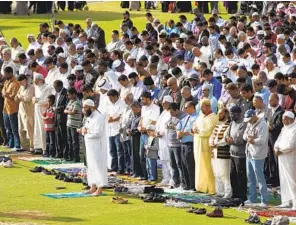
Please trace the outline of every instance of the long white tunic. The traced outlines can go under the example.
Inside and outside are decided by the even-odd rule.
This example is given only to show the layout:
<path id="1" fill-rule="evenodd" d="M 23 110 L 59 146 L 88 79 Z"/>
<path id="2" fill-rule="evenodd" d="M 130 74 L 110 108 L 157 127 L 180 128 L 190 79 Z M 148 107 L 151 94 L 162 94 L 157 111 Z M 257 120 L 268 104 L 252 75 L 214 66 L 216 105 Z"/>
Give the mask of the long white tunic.
<path id="1" fill-rule="evenodd" d="M 53 94 L 54 92 L 52 88 L 49 85 L 45 84 L 41 87 L 37 86 L 35 86 L 35 98 L 39 99 L 38 103 L 35 103 L 34 108 L 34 148 L 37 149 L 41 149 L 45 150 L 46 148 L 46 134 L 42 117 L 47 107 L 47 96 Z"/>
<path id="2" fill-rule="evenodd" d="M 294 123 L 288 126 L 284 126 L 276 142 L 274 148 L 277 149 L 278 147 L 283 154 L 279 155 L 278 158 L 279 170 L 281 193 L 281 199 L 282 203 L 287 203 L 291 200 L 296 200 L 296 137 L 296 124 Z"/>
<path id="3" fill-rule="evenodd" d="M 156 126 L 156 131 L 158 132 L 163 136 L 159 138 L 159 152 L 158 152 L 160 160 L 170 160 L 169 150 L 168 143 L 168 135 L 167 131 L 166 126 L 171 117 L 170 112 L 166 110 L 164 110 L 160 115 L 157 121 Z"/>
<path id="4" fill-rule="evenodd" d="M 98 187 L 102 187 L 108 184 L 107 165 L 107 152 L 106 141 L 105 122 L 105 118 L 99 111 L 94 111 L 86 120 L 84 127 L 87 129 L 87 134 L 84 135 L 85 144 L 86 150 L 87 169 L 87 173 L 88 185 L 95 185 Z"/>
<path id="5" fill-rule="evenodd" d="M 58 68 L 54 68 L 48 71 L 48 75 L 46 76 L 45 81 L 50 87 L 54 87 L 53 86 L 54 81 L 58 79 L 59 75 L 59 73 L 60 73 Z"/>

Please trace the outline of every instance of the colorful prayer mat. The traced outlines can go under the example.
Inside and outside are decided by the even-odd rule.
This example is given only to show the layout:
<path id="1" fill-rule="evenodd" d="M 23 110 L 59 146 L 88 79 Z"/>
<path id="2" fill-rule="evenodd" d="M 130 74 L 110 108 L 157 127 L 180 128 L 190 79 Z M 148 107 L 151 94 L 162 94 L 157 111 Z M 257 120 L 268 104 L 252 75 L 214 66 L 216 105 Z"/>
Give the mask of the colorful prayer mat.
<path id="1" fill-rule="evenodd" d="M 92 195 L 81 192 L 71 192 L 69 193 L 56 193 L 42 194 L 40 195 L 45 196 L 51 198 L 57 199 L 68 198 L 73 198 L 90 197 L 94 197 L 107 196 L 107 194 L 103 193 L 101 195 L 97 196 L 92 196 Z"/>
<path id="2" fill-rule="evenodd" d="M 278 210 L 268 209 L 270 210 L 257 211 L 253 211 L 259 216 L 268 217 L 281 216 L 296 217 L 296 210 Z"/>

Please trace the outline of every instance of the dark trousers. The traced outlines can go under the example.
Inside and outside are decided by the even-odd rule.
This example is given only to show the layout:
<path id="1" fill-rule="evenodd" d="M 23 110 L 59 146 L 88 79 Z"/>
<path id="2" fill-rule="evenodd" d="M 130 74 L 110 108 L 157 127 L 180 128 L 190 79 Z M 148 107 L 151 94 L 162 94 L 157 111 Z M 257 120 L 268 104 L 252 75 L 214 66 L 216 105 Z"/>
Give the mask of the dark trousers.
<path id="1" fill-rule="evenodd" d="M 69 158 L 69 154 L 67 140 L 67 128 L 65 124 L 60 124 L 62 125 L 57 125 L 59 126 L 55 128 L 56 140 L 57 157 L 61 158 L 62 157 L 66 159 L 67 159 Z"/>
<path id="2" fill-rule="evenodd" d="M 55 131 L 46 131 L 46 153 L 53 157 L 57 156 L 56 155 L 56 151 L 55 138 Z"/>
<path id="3" fill-rule="evenodd" d="M 33 13 L 36 13 L 37 3 L 36 1 L 30 1 L 29 7 L 28 7 L 30 11 L 33 6 Z"/>
<path id="4" fill-rule="evenodd" d="M 65 12 L 66 2 L 67 1 L 58 1 L 57 6 L 58 4 L 58 9 L 61 8 L 63 12 L 64 10 Z"/>
<path id="5" fill-rule="evenodd" d="M 140 136 L 142 135 L 138 134 L 136 134 L 131 137 L 131 141 L 132 157 L 132 171 L 134 176 L 139 177 L 143 177 L 143 174 L 141 165 L 140 160 Z"/>
<path id="6" fill-rule="evenodd" d="M 132 171 L 131 166 L 131 141 L 129 140 L 122 142 L 122 146 L 124 153 L 124 160 L 125 164 L 126 172 L 129 173 Z"/>
<path id="7" fill-rule="evenodd" d="M 17 113 L 11 114 L 10 115 L 3 113 L 4 126 L 5 126 L 6 133 L 8 140 L 8 144 L 10 148 L 20 148 L 20 139 L 18 131 L 18 118 Z"/>
<path id="8" fill-rule="evenodd" d="M 140 162 L 143 174 L 143 179 L 148 179 L 148 176 L 146 166 L 146 151 L 144 146 L 146 141 L 148 137 L 147 134 L 141 134 L 140 141 Z"/>
<path id="9" fill-rule="evenodd" d="M 5 128 L 4 123 L 3 113 L 4 99 L 1 95 L 0 98 L 0 143 L 4 145 L 8 144 L 6 143 L 8 142 Z"/>
<path id="10" fill-rule="evenodd" d="M 68 140 L 69 154 L 71 160 L 77 161 L 79 162 L 80 160 L 79 149 L 80 151 L 79 134 L 77 132 L 76 128 L 68 127 L 67 128 L 67 136 Z"/>
<path id="11" fill-rule="evenodd" d="M 277 187 L 281 184 L 279 184 L 279 179 L 278 162 L 277 158 L 274 154 L 274 152 L 273 150 L 274 146 L 269 143 L 269 151 L 266 159 L 265 160 L 264 169 L 264 173 L 267 185 L 271 186 L 272 187 Z"/>
<path id="12" fill-rule="evenodd" d="M 111 159 L 111 171 L 115 172 L 124 173 L 124 154 L 122 146 L 120 140 L 120 134 L 117 134 L 117 135 L 109 137 L 109 143 Z"/>
<path id="13" fill-rule="evenodd" d="M 181 150 L 181 147 L 170 147 L 169 149 L 170 159 L 170 163 L 172 170 L 172 178 L 174 182 L 175 186 L 183 185 L 184 187 L 184 178 L 182 168 Z"/>
<path id="14" fill-rule="evenodd" d="M 74 9 L 74 1 L 68 1 L 68 9 L 69 11 L 73 11 Z"/>
<path id="15" fill-rule="evenodd" d="M 247 184 L 246 165 L 246 158 L 239 158 L 231 157 L 231 167 L 230 174 L 231 184 L 233 192 L 233 198 L 241 198 L 243 202 L 244 201 L 247 200 Z"/>
<path id="16" fill-rule="evenodd" d="M 184 178 L 185 184 L 184 189 L 194 189 L 195 187 L 195 164 L 193 150 L 193 142 L 188 142 L 186 143 L 182 143 L 181 146 L 181 151 L 182 167 Z"/>

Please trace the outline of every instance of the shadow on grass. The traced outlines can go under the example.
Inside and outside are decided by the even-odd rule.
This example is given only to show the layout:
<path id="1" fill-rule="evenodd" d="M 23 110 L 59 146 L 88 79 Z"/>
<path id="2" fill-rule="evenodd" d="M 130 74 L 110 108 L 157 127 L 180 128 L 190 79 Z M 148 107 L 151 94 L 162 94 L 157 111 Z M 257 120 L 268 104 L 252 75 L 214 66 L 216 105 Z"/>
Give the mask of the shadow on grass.
<path id="1" fill-rule="evenodd" d="M 0 217 L 5 218 L 25 219 L 42 220 L 54 221 L 63 222 L 80 222 L 85 220 L 79 219 L 81 218 L 67 217 L 54 217 L 46 215 L 38 215 L 38 213 L 34 212 L 25 212 L 27 213 L 21 212 L 5 212 L 7 213 L 0 212 Z"/>
<path id="2" fill-rule="evenodd" d="M 5 26 L 1 25 L 0 24 L 0 29 L 3 30 L 10 30 L 24 28 L 21 26 L 7 26 L 3 25 Z"/>

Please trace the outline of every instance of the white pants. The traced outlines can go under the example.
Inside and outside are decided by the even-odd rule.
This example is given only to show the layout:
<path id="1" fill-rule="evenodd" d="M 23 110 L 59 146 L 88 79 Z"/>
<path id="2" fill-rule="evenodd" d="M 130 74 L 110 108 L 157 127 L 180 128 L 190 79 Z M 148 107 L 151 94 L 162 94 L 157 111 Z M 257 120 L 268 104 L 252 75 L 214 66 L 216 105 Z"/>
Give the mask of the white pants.
<path id="1" fill-rule="evenodd" d="M 161 160 L 162 170 L 162 182 L 160 183 L 165 184 L 171 184 L 172 181 L 171 176 L 172 172 L 171 172 L 172 170 L 170 165 L 170 161 L 168 160 Z"/>
<path id="2" fill-rule="evenodd" d="M 230 159 L 220 159 L 215 157 L 212 161 L 212 164 L 214 172 L 216 189 L 216 194 L 230 197 L 232 196 L 232 189 L 230 179 Z"/>

